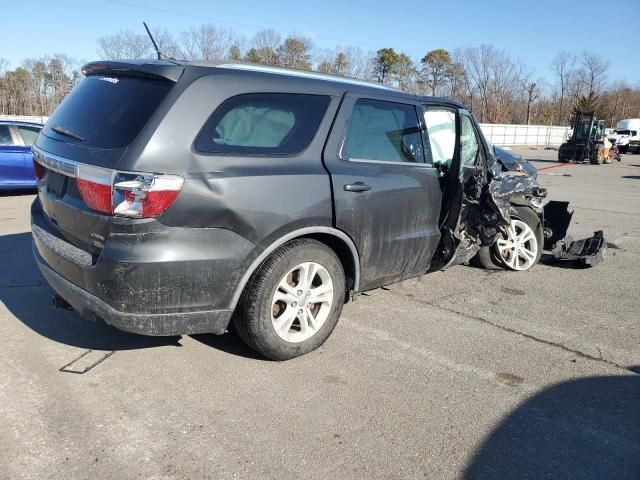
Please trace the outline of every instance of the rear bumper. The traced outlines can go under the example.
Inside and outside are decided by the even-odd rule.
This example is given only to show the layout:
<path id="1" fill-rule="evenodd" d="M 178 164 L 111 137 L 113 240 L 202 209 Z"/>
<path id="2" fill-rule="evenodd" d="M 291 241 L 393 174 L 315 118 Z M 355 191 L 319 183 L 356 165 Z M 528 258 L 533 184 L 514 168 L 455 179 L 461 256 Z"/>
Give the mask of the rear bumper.
<path id="1" fill-rule="evenodd" d="M 83 316 L 103 319 L 107 323 L 125 331 L 150 335 L 173 335 L 199 333 L 224 333 L 232 314 L 232 300 L 242 275 L 256 254 L 256 245 L 229 230 L 216 228 L 183 228 L 167 227 L 157 222 L 123 224 L 113 225 L 102 249 L 93 254 L 69 242 L 56 223 L 46 216 L 36 198 L 31 211 L 34 257 L 44 277 L 55 291 Z"/>
<path id="2" fill-rule="evenodd" d="M 121 312 L 116 310 L 100 299 L 70 282 L 51 269 L 41 257 L 34 245 L 33 251 L 36 262 L 43 276 L 54 291 L 63 298 L 83 317 L 91 319 L 102 319 L 108 324 L 121 330 L 133 333 L 155 336 L 183 335 L 201 333 L 208 333 L 221 334 L 225 332 L 233 312 L 229 310 L 217 310 L 179 313 L 141 314 Z"/>

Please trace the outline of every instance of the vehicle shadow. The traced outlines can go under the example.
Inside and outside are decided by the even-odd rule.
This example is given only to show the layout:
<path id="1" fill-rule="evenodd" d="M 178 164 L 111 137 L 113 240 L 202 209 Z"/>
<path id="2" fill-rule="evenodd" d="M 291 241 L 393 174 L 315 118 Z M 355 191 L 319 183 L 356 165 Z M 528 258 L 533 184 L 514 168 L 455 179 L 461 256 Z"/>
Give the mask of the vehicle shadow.
<path id="1" fill-rule="evenodd" d="M 4 190 L 0 190 L 0 197 L 33 195 L 37 194 L 37 189 L 35 188 L 29 188 L 27 189 L 22 189 Z"/>
<path id="2" fill-rule="evenodd" d="M 562 479 L 639 479 L 640 473 L 640 376 L 631 374 L 627 376 L 592 377 L 565 382 L 546 389 L 521 404 L 498 425 L 478 449 L 463 475 L 466 480 L 506 480 L 547 478 Z"/>
<path id="3" fill-rule="evenodd" d="M 540 264 L 551 267 L 565 269 L 571 269 L 575 270 L 588 269 L 592 268 L 591 266 L 581 262 L 577 261 L 561 261 L 556 259 L 553 254 L 549 253 L 543 253 L 540 259 Z"/>
<path id="4" fill-rule="evenodd" d="M 180 337 L 150 337 L 127 333 L 116 329 L 102 322 L 96 322 L 84 319 L 74 312 L 63 310 L 54 310 L 51 306 L 50 298 L 53 292 L 43 279 L 34 261 L 31 249 L 31 233 L 20 233 L 0 236 L 0 250 L 3 256 L 3 265 L 0 274 L 0 300 L 15 317 L 33 331 L 56 342 L 87 349 L 104 350 L 126 350 L 148 348 L 160 346 L 180 346 Z"/>
<path id="5" fill-rule="evenodd" d="M 640 180 L 640 176 L 628 175 L 624 176 L 623 176 L 620 178 L 629 179 Z"/>
<path id="6" fill-rule="evenodd" d="M 223 335 L 205 334 L 199 334 L 191 335 L 191 338 L 203 344 L 229 354 L 255 360 L 268 361 L 268 360 L 258 354 L 247 346 L 232 328 L 230 331 Z"/>

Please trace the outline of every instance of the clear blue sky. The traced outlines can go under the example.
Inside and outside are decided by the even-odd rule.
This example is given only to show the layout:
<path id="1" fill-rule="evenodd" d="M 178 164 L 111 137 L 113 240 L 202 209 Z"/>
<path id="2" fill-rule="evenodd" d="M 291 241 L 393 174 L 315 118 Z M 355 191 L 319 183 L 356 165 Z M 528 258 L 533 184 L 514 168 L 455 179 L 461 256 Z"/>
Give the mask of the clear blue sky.
<path id="1" fill-rule="evenodd" d="M 585 49 L 599 54 L 611 61 L 610 80 L 625 80 L 632 85 L 640 86 L 640 61 L 637 56 L 640 45 L 640 0 L 610 3 L 593 0 L 534 0 L 530 1 L 500 0 L 481 2 L 471 0 L 406 2 L 371 0 L 325 0 L 321 1 L 287 0 L 182 0 L 178 1 L 160 0 L 32 0 L 28 2 L 3 2 L 0 32 L 0 57 L 9 60 L 14 68 L 25 58 L 60 52 L 86 61 L 97 59 L 96 38 L 125 28 L 142 32 L 141 20 L 145 20 L 152 26 L 163 26 L 176 33 L 202 23 L 211 23 L 233 29 L 248 38 L 261 28 L 272 28 L 284 34 L 299 33 L 311 36 L 318 48 L 332 47 L 338 44 L 359 46 L 365 50 L 392 47 L 418 60 L 429 50 L 437 48 L 451 49 L 487 43 L 505 50 L 535 70 L 537 75 L 552 80 L 548 65 L 559 50 L 580 52 Z"/>

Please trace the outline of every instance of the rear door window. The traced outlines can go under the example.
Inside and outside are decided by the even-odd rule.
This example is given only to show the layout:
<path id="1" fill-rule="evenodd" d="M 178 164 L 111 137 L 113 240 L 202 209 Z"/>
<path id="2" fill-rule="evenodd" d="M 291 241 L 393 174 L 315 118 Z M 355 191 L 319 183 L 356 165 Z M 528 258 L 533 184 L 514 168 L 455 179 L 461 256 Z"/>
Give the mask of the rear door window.
<path id="1" fill-rule="evenodd" d="M 11 131 L 8 125 L 0 125 L 0 146 L 8 146 L 13 145 L 15 144 L 12 136 Z"/>
<path id="2" fill-rule="evenodd" d="M 196 140 L 195 147 L 197 151 L 205 153 L 276 155 L 290 155 L 299 153 L 308 147 L 316 133 L 330 102 L 330 96 L 301 94 L 275 93 L 256 93 L 236 96 L 225 101 L 212 115 Z"/>
<path id="3" fill-rule="evenodd" d="M 142 77 L 116 76 L 89 76 L 79 83 L 55 111 L 44 130 L 44 135 L 65 141 L 80 143 L 89 147 L 109 149 L 126 147 L 138 136 L 174 84 L 167 80 Z M 53 126 L 65 130 L 74 136 L 62 135 L 52 130 Z"/>
<path id="4" fill-rule="evenodd" d="M 342 151 L 342 158 L 349 160 L 357 160 L 420 163 L 424 163 L 424 154 L 422 140 L 415 107 L 412 105 L 368 99 L 359 99 L 356 103 L 349 121 L 347 132 Z"/>
<path id="5" fill-rule="evenodd" d="M 35 141 L 39 133 L 40 128 L 34 127 L 22 126 L 18 126 L 17 128 L 23 140 L 25 146 L 32 146 Z"/>

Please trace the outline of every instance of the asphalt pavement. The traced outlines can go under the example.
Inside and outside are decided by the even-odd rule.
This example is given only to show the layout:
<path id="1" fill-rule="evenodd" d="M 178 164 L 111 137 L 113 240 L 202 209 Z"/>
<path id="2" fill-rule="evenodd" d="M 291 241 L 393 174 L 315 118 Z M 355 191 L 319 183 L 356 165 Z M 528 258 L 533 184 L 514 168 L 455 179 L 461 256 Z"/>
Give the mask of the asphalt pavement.
<path id="1" fill-rule="evenodd" d="M 625 155 L 622 162 L 603 166 L 557 164 L 554 151 L 528 149 L 521 152 L 539 168 L 541 183 L 549 188 L 550 199 L 571 201 L 574 217 L 571 231 L 577 239 L 603 228 L 608 245 L 606 261 L 595 268 L 579 269 L 556 265 L 547 256 L 530 272 L 487 271 L 463 265 L 365 294 L 346 306 L 337 328 L 323 347 L 308 355 L 282 364 L 257 358 L 234 334 L 155 338 L 127 334 L 50 307 L 50 292 L 32 260 L 28 213 L 33 193 L 0 196 L 0 475 L 1 479 L 80 478 L 121 479 L 221 478 L 276 479 L 426 478 L 431 479 L 639 479 L 640 469 L 640 155 Z"/>

